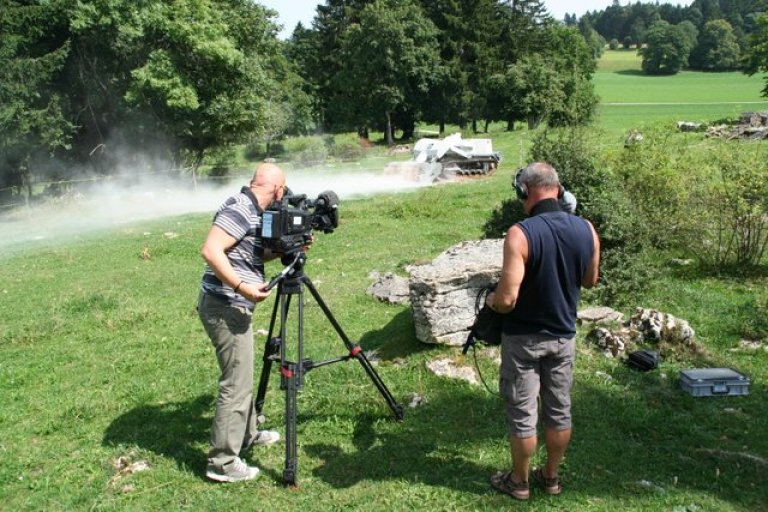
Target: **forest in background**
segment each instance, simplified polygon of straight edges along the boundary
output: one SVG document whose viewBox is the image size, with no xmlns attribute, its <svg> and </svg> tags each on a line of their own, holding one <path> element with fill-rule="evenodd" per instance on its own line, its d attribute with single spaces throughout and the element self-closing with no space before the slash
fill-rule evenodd
<svg viewBox="0 0 768 512">
<path fill-rule="evenodd" d="M 478 133 L 492 122 L 503 122 L 512 130 L 518 122 L 531 128 L 543 123 L 553 127 L 586 124 L 593 120 L 598 102 L 591 79 L 606 38 L 626 40 L 625 30 L 630 30 L 631 45 L 643 40 L 643 65 L 647 72 L 668 72 L 673 64 L 669 59 L 646 66 L 657 55 L 668 57 L 675 45 L 664 38 L 668 26 L 676 33 L 694 27 L 697 40 L 707 40 L 707 25 L 729 23 L 736 38 L 739 68 L 751 73 L 768 70 L 768 22 L 766 1 L 695 0 L 690 7 L 638 3 L 623 7 L 616 3 L 604 11 L 554 21 L 541 1 L 329 0 L 319 6 L 311 27 L 297 26 L 288 42 L 277 39 L 276 13 L 248 0 L 181 0 L 171 3 L 155 0 L 95 2 L 0 0 L 0 203 L 12 203 L 18 195 L 33 196 L 35 182 L 65 180 L 78 175 L 110 176 L 125 168 L 163 168 L 195 173 L 209 155 L 233 146 L 258 142 L 269 146 L 291 135 L 353 132 L 366 139 L 372 130 L 383 133 L 384 144 L 410 139 L 418 125 L 437 125 L 441 134 L 448 123 Z M 723 39 L 708 56 L 727 56 L 731 38 Z M 696 54 L 690 29 L 684 47 Z"/>
</svg>

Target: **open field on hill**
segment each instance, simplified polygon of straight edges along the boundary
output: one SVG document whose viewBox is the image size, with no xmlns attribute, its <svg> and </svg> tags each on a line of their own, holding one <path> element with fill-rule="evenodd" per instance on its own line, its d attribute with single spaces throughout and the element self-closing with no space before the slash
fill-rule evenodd
<svg viewBox="0 0 768 512">
<path fill-rule="evenodd" d="M 765 313 L 758 302 L 768 288 L 765 267 L 746 275 L 719 275 L 668 263 L 680 253 L 650 253 L 647 260 L 661 271 L 632 306 L 655 308 L 691 322 L 709 365 L 735 367 L 752 378 L 749 397 L 692 398 L 679 390 L 676 376 L 692 362 L 668 358 L 657 371 L 641 375 L 597 351 L 579 334 L 574 395 L 574 437 L 563 468 L 564 495 L 550 498 L 535 490 L 529 503 L 515 503 L 489 488 L 488 476 L 509 463 L 501 400 L 481 387 L 437 377 L 425 368 L 427 361 L 448 356 L 460 364 L 474 364 L 455 348 L 425 346 L 416 340 L 409 307 L 383 304 L 365 294 L 373 271 L 406 275 L 406 265 L 429 260 L 457 242 L 482 237 L 484 222 L 513 192 L 509 184 L 530 143 L 532 132 L 493 125 L 488 136 L 505 157 L 498 171 L 488 177 L 341 202 L 341 225 L 333 234 L 319 234 L 305 268 L 346 333 L 376 359 L 376 369 L 397 400 L 406 405 L 415 393 L 427 399 L 422 407 L 406 408 L 404 421 L 396 423 L 383 400 L 356 361 L 310 371 L 298 401 L 298 489 L 282 487 L 283 445 L 255 450 L 248 460 L 264 470 L 257 481 L 219 486 L 204 480 L 205 459 L 216 392 L 216 359 L 194 310 L 202 265 L 198 250 L 210 225 L 211 213 L 190 213 L 38 241 L 0 252 L 0 510 L 224 510 L 495 511 L 510 508 L 541 511 L 765 511 L 768 491 L 768 350 L 740 348 L 742 327 Z M 733 106 L 646 106 L 601 108 L 602 152 L 619 152 L 627 128 L 679 119 L 707 121 L 731 115 Z M 693 73 L 670 78 L 652 93 L 636 86 L 626 54 L 607 52 L 596 81 L 600 94 L 614 99 L 631 90 L 633 101 L 707 96 Z M 306 298 L 305 356 L 315 361 L 345 354 L 344 346 L 310 297 Z M 266 403 L 267 427 L 283 432 L 283 398 L 276 370 L 270 381 Z M 493 389 L 499 370 L 483 351 L 477 358 Z M 253 327 L 266 330 L 273 303 L 269 300 L 256 311 Z M 669 132 L 692 149 L 708 143 L 701 135 Z M 343 165 L 343 171 L 383 167 L 382 150 L 367 163 Z M 732 74 L 740 90 L 759 89 L 758 79 Z M 148 470 L 130 473 L 118 461 L 146 462 Z M 723 102 L 747 100 L 722 84 Z M 341 178 L 326 177 L 327 188 L 342 187 Z M 273 261 L 266 272 L 275 276 L 281 266 Z M 540 448 L 533 462 L 540 463 L 545 455 Z M 256 336 L 258 356 L 264 339 Z"/>
<path fill-rule="evenodd" d="M 727 118 L 734 118 L 743 112 L 768 109 L 768 100 L 759 95 L 764 84 L 761 75 L 748 76 L 740 72 L 710 73 L 684 71 L 672 76 L 646 76 L 640 70 L 641 59 L 634 50 L 607 50 L 601 58 L 599 68 L 593 78 L 600 102 L 598 123 L 608 130 L 638 128 L 656 122 L 673 123 L 680 120 L 708 123 Z"/>
</svg>

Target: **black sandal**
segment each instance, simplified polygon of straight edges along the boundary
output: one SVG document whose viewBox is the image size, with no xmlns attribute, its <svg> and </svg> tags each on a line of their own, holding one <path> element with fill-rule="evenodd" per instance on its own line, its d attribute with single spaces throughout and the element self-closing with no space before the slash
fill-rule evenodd
<svg viewBox="0 0 768 512">
<path fill-rule="evenodd" d="M 505 473 L 500 471 L 492 475 L 490 479 L 491 486 L 495 489 L 501 492 L 509 495 L 516 499 L 521 501 L 528 500 L 530 494 L 528 481 L 516 482 L 512 479 L 513 472 L 511 471 Z"/>
<path fill-rule="evenodd" d="M 558 477 L 549 478 L 544 475 L 542 468 L 537 468 L 532 473 L 531 478 L 537 486 L 543 489 L 546 494 L 553 495 L 559 495 L 562 491 L 562 486 Z"/>
</svg>

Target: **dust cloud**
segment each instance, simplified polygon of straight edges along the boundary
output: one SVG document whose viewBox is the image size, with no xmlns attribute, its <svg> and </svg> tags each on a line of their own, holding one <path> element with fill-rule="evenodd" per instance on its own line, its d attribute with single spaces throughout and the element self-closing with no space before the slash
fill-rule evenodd
<svg viewBox="0 0 768 512">
<path fill-rule="evenodd" d="M 193 213 L 213 213 L 222 202 L 249 182 L 248 174 L 216 186 L 198 184 L 194 187 L 190 177 L 187 182 L 146 178 L 120 178 L 68 192 L 61 197 L 51 198 L 28 207 L 21 207 L 0 214 L 0 257 L 29 243 L 55 242 L 133 223 Z M 412 190 L 432 183 L 420 182 L 408 177 L 371 170 L 331 171 L 314 169 L 310 170 L 288 170 L 287 184 L 294 194 L 305 194 L 313 200 L 321 191 L 334 190 L 341 200 L 359 198 L 381 193 L 394 193 Z"/>
</svg>

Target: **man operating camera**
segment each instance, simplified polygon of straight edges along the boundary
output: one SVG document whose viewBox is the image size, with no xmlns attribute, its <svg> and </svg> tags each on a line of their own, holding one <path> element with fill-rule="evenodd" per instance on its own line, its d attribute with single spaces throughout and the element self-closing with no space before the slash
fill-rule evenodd
<svg viewBox="0 0 768 512">
<path fill-rule="evenodd" d="M 538 399 L 540 398 L 547 456 L 545 464 L 531 473 L 530 478 L 548 494 L 559 494 L 562 490 L 558 471 L 571 436 L 571 389 L 575 347 L 576 310 L 582 287 L 592 287 L 597 283 L 600 257 L 599 239 L 591 223 L 567 211 L 575 208 L 575 198 L 562 204 L 566 194 L 553 167 L 547 163 L 537 162 L 517 171 L 513 185 L 528 217 L 508 230 L 504 243 L 501 279 L 495 292 L 488 295 L 486 305 L 505 315 L 502 329 L 500 389 L 506 404 L 513 469 L 494 474 L 491 478 L 492 487 L 517 499 L 526 500 L 529 496 L 529 463 L 537 445 Z"/>
<path fill-rule="evenodd" d="M 281 168 L 270 162 L 258 166 L 249 185 L 228 199 L 219 207 L 201 251 L 206 266 L 202 279 L 198 305 L 200 319 L 214 347 L 220 371 L 218 395 L 212 429 L 206 476 L 213 481 L 230 482 L 254 479 L 259 473 L 259 469 L 244 462 L 240 456 L 255 445 L 268 445 L 279 441 L 279 433 L 271 431 L 258 431 L 252 398 L 254 362 L 254 343 L 251 323 L 254 305 L 270 296 L 264 276 L 264 262 L 279 256 L 265 248 L 260 233 L 263 212 L 272 202 L 282 200 L 285 189 L 285 175 Z"/>
</svg>

